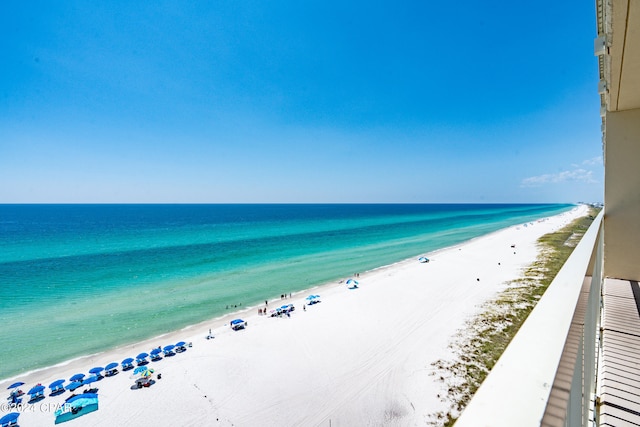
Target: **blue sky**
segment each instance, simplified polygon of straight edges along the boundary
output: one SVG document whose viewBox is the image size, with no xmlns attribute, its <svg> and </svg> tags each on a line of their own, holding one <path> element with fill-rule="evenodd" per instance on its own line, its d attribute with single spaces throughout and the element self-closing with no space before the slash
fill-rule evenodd
<svg viewBox="0 0 640 427">
<path fill-rule="evenodd" d="M 189 2 L 121 2 L 75 1 L 31 3 L 8 0 L 0 4 L 0 203 L 63 202 L 166 202 L 173 203 L 316 202 L 501 203 L 602 201 L 603 175 L 596 59 L 593 55 L 595 16 L 594 3 L 572 0 L 554 3 L 461 0 L 456 2 L 410 1 L 270 1 L 216 0 Z"/>
</svg>

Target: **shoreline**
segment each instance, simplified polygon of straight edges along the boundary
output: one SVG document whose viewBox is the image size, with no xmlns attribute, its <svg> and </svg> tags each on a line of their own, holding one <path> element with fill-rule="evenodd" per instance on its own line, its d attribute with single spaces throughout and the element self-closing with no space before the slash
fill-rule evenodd
<svg viewBox="0 0 640 427">
<path fill-rule="evenodd" d="M 197 328 L 202 328 L 212 323 L 218 323 L 227 317 L 234 318 L 248 311 L 262 308 L 262 305 L 248 305 L 243 308 L 233 311 L 192 324 L 151 337 L 116 346 L 94 353 L 80 355 L 64 361 L 51 365 L 35 369 L 12 376 L 4 378 L 0 378 L 0 385 L 6 382 L 8 384 L 26 377 L 31 377 L 35 375 L 39 372 L 45 372 L 55 368 L 63 367 L 72 363 L 95 358 L 101 355 L 117 352 L 121 349 L 140 346 L 140 344 L 159 340 L 166 336 L 171 335 L 177 336 L 179 332 Z M 405 263 L 414 261 L 422 256 L 433 257 L 442 252 L 454 249 L 465 245 L 478 239 L 480 239 L 513 227 L 517 227 L 520 225 L 513 225 L 502 229 L 496 230 L 484 235 L 474 237 L 466 241 L 432 251 L 418 254 L 412 257 L 370 269 L 360 274 L 365 275 L 391 268 Z M 343 278 L 335 279 L 333 281 L 317 285 L 297 291 L 291 292 L 292 299 L 298 294 L 306 294 L 316 289 L 321 289 L 341 284 L 351 276 L 348 276 Z M 281 300 L 274 298 L 268 303 L 276 303 Z"/>
<path fill-rule="evenodd" d="M 251 306 L 148 339 L 73 359 L 48 367 L 0 380 L 0 389 L 17 380 L 24 381 L 25 391 L 40 381 L 43 385 L 110 362 L 117 362 L 160 345 L 174 344 L 180 340 L 194 343 L 186 352 L 149 365 L 164 376 L 148 389 L 133 392 L 126 389 L 133 382 L 125 372 L 94 383 L 100 390 L 101 410 L 68 423 L 78 425 L 136 425 L 129 400 L 157 409 L 150 416 L 159 425 L 170 424 L 162 409 L 180 401 L 172 424 L 197 425 L 213 417 L 221 425 L 317 425 L 332 419 L 334 425 L 365 425 L 364 414 L 371 413 L 373 403 L 377 408 L 371 416 L 375 421 L 391 416 L 390 425 L 405 425 L 439 409 L 437 384 L 424 385 L 429 357 L 446 357 L 450 340 L 465 319 L 472 315 L 483 302 L 503 288 L 506 281 L 516 279 L 523 267 L 535 260 L 537 238 L 587 213 L 586 207 L 578 206 L 570 211 L 540 220 L 531 227 L 511 226 L 456 245 L 369 270 L 359 275 L 360 289 L 348 291 L 342 282 L 332 282 L 293 293 L 290 298 L 269 300 L 268 308 L 294 303 L 296 309 L 291 318 L 271 318 L 256 314 L 261 305 Z M 517 259 L 490 266 L 485 264 L 487 259 L 500 255 L 507 259 L 512 250 L 503 242 L 521 237 L 532 235 L 517 245 Z M 51 425 L 53 414 L 25 411 L 20 420 L 21 425 Z M 400 375 L 401 381 L 392 372 L 405 370 L 397 358 L 407 359 L 407 368 L 421 373 L 417 380 Z M 245 331 L 233 332 L 227 326 L 230 320 L 241 316 L 250 324 Z M 323 302 L 302 311 L 307 293 L 319 293 Z M 229 393 L 246 393 L 248 406 L 239 405 L 225 397 Z M 426 405 L 408 398 L 410 405 L 396 397 L 420 395 L 429 392 Z M 351 382 L 357 383 L 359 392 L 374 391 L 368 400 L 354 391 Z M 46 397 L 43 403 L 63 402 L 68 392 L 58 397 Z M 322 378 L 304 379 L 307 369 L 321 373 Z M 284 364 L 282 374 L 288 384 L 278 384 L 278 364 Z M 333 402 L 327 413 L 319 396 Z M 417 257 L 425 255 L 432 260 L 426 264 L 417 263 Z M 388 303 L 397 306 L 407 318 L 388 308 Z M 355 407 L 348 407 L 334 396 L 342 396 Z M 389 390 L 378 390 L 378 383 L 384 383 L 386 378 Z M 216 339 L 204 340 L 210 328 Z M 277 423 L 280 413 L 291 422 Z M 420 308 L 434 312 L 421 317 Z M 478 280 L 468 277 L 468 270 L 473 270 Z M 434 331 L 429 322 L 443 324 Z M 388 401 L 395 401 L 381 415 L 379 409 L 389 406 Z M 463 260 L 465 268 L 452 271 Z M 283 398 L 273 398 L 274 387 Z M 247 407 L 253 407 L 257 413 L 247 414 Z M 488 288 L 476 286 L 487 282 L 493 284 Z M 314 401 L 318 411 L 308 408 Z M 133 398 L 117 398 L 116 393 Z M 177 395 L 187 388 L 189 393 Z M 279 407 L 273 409 L 266 401 Z"/>
</svg>

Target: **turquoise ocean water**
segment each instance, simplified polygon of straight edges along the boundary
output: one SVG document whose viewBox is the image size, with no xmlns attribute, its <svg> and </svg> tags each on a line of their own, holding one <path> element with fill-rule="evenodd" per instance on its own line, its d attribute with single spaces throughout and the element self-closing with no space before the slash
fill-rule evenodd
<svg viewBox="0 0 640 427">
<path fill-rule="evenodd" d="M 455 244 L 512 225 L 560 213 L 571 209 L 574 205 L 477 205 L 410 204 L 392 205 L 339 205 L 0 205 L 0 379 L 5 378 L 70 359 L 154 336 L 224 314 L 228 305 L 250 306 L 287 292 L 294 292 Z"/>
</svg>

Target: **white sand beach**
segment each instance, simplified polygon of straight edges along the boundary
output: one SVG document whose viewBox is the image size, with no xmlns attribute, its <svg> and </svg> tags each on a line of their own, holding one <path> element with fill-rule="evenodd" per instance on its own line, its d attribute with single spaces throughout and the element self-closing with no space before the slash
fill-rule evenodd
<svg viewBox="0 0 640 427">
<path fill-rule="evenodd" d="M 296 310 L 288 317 L 274 318 L 258 315 L 259 306 L 160 337 L 0 382 L 0 391 L 16 380 L 27 383 L 21 389 L 27 391 L 38 382 L 46 386 L 56 380 L 182 340 L 193 344 L 186 352 L 149 364 L 161 377 L 151 387 L 131 390 L 130 370 L 94 383 L 99 388 L 99 410 L 65 423 L 67 426 L 426 426 L 428 414 L 445 409 L 438 395 L 443 385 L 432 375 L 434 361 L 453 358 L 448 346 L 467 321 L 481 310 L 481 305 L 522 274 L 523 269 L 538 257 L 537 238 L 587 214 L 588 208 L 582 205 L 569 212 L 523 226 L 514 226 L 433 254 L 416 254 L 415 258 L 358 275 L 359 289 L 348 289 L 344 283 L 333 283 L 294 295 L 284 300 L 269 301 L 269 310 L 284 304 L 295 304 Z M 48 397 L 33 405 L 22 406 L 19 426 L 53 426 L 55 418 L 53 412 L 71 393 Z M 249 323 L 245 330 L 231 331 L 228 321 L 239 316 Z M 303 307 L 309 294 L 320 294 L 322 303 Z M 429 264 L 416 261 L 422 255 L 430 258 Z M 12 411 L 3 404 L 0 416 Z M 216 338 L 206 340 L 210 328 Z"/>
</svg>

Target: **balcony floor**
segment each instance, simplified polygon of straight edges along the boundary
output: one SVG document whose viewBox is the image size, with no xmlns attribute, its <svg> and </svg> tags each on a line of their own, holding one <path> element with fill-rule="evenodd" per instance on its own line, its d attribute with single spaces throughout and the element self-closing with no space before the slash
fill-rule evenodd
<svg viewBox="0 0 640 427">
<path fill-rule="evenodd" d="M 602 349 L 598 395 L 600 399 L 599 414 L 599 426 L 640 426 L 640 287 L 636 281 L 613 279 L 606 279 L 603 288 Z"/>
</svg>

